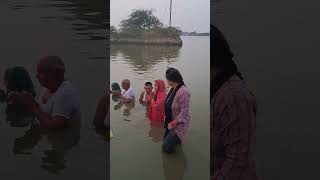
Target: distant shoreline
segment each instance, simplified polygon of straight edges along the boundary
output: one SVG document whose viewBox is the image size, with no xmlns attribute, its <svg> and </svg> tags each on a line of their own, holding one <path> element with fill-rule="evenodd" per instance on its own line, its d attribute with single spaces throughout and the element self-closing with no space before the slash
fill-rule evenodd
<svg viewBox="0 0 320 180">
<path fill-rule="evenodd" d="M 182 46 L 183 43 L 180 37 L 174 37 L 176 38 L 170 37 L 138 37 L 134 38 L 124 37 L 119 37 L 115 38 L 111 37 L 110 39 L 110 43 L 113 44 L 128 44 L 147 45 L 161 45 L 166 46 L 164 45 L 173 46 Z"/>
<path fill-rule="evenodd" d="M 188 32 L 183 32 L 182 31 L 181 36 L 210 36 L 210 33 L 200 33 L 190 32 L 192 33 Z"/>
</svg>

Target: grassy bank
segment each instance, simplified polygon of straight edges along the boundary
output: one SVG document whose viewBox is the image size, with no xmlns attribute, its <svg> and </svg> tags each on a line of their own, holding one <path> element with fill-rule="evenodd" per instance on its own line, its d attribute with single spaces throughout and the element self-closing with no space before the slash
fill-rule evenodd
<svg viewBox="0 0 320 180">
<path fill-rule="evenodd" d="M 110 38 L 111 43 L 118 44 L 137 44 L 158 45 L 169 45 L 182 46 L 182 41 L 180 37 L 180 31 L 175 28 L 155 28 L 146 30 L 136 29 L 129 29 L 118 32 L 115 30 L 111 31 Z"/>
</svg>

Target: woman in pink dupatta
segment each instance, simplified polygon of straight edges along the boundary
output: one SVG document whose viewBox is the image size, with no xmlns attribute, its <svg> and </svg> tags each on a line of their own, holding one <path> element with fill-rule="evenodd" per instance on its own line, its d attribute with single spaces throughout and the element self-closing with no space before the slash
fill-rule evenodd
<svg viewBox="0 0 320 180">
<path fill-rule="evenodd" d="M 160 80 L 156 80 L 155 83 L 155 90 L 154 97 L 149 99 L 149 105 L 148 112 L 149 118 L 151 122 L 163 122 L 165 116 L 164 105 L 166 98 L 167 94 L 166 92 L 165 85 L 164 81 Z"/>
</svg>

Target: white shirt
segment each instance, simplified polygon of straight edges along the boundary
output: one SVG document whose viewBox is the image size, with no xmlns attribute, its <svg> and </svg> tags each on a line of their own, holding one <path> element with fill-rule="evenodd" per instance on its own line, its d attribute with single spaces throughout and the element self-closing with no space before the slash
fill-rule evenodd
<svg viewBox="0 0 320 180">
<path fill-rule="evenodd" d="M 48 89 L 44 88 L 43 88 L 41 93 L 40 91 L 40 95 L 37 99 L 37 103 L 38 103 L 41 110 L 51 115 L 51 117 L 58 116 L 62 116 L 68 119 L 71 119 L 80 114 L 80 102 L 79 97 L 77 92 L 70 82 L 68 81 L 64 81 L 56 91 L 55 93 L 49 94 L 49 97 L 46 103 L 43 103 L 41 99 L 43 95 L 47 92 L 48 92 Z"/>
<path fill-rule="evenodd" d="M 135 99 L 135 93 L 133 88 L 131 87 L 127 90 L 123 89 L 122 91 L 122 95 L 126 98 L 133 100 Z"/>
</svg>

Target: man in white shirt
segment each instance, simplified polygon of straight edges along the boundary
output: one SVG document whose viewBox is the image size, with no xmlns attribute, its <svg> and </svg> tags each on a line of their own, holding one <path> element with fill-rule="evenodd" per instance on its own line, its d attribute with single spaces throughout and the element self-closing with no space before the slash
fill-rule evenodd
<svg viewBox="0 0 320 180">
<path fill-rule="evenodd" d="M 48 56 L 41 59 L 37 65 L 37 78 L 39 82 L 43 89 L 38 96 L 38 97 L 35 101 L 29 93 L 17 93 L 13 94 L 10 98 L 24 105 L 36 116 L 40 123 L 40 125 L 50 129 L 55 129 L 62 128 L 68 125 L 77 118 L 80 118 L 80 105 L 79 98 L 78 94 L 75 89 L 69 81 L 65 80 L 64 74 L 65 72 L 65 67 L 63 61 L 59 57 L 55 56 Z"/>
<path fill-rule="evenodd" d="M 135 93 L 133 88 L 131 87 L 130 86 L 130 81 L 127 79 L 126 79 L 122 81 L 122 87 L 123 89 L 121 93 L 120 97 L 122 101 L 122 102 L 127 103 L 129 103 L 135 100 Z"/>
</svg>

